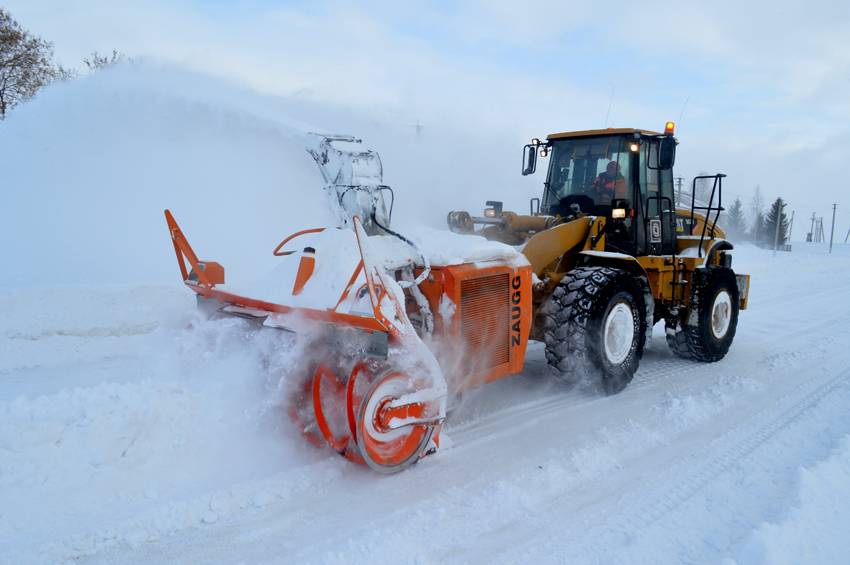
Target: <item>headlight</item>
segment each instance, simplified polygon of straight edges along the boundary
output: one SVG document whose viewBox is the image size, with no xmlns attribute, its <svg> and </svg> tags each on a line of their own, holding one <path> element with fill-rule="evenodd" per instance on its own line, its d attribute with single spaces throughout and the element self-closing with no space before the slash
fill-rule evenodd
<svg viewBox="0 0 850 565">
<path fill-rule="evenodd" d="M 484 210 L 484 213 L 485 217 L 496 217 L 495 209 L 491 208 L 489 208 Z"/>
<path fill-rule="evenodd" d="M 617 208 L 619 209 L 613 209 L 612 212 L 612 218 L 617 219 L 621 219 L 625 218 L 626 214 L 626 210 L 625 209 L 621 209 Z"/>
</svg>

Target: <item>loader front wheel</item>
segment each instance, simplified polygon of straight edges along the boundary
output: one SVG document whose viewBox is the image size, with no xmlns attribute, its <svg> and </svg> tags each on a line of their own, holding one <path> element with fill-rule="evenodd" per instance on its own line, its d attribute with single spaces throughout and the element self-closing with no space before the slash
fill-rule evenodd
<svg viewBox="0 0 850 565">
<path fill-rule="evenodd" d="M 597 384 L 607 394 L 615 394 L 622 391 L 633 378 L 642 355 L 646 331 L 645 301 L 639 286 L 632 275 L 622 270 L 604 267 L 577 268 L 563 278 L 551 297 L 548 308 L 545 339 L 547 359 L 552 370 L 559 379 L 569 384 L 575 384 L 584 381 Z"/>
</svg>

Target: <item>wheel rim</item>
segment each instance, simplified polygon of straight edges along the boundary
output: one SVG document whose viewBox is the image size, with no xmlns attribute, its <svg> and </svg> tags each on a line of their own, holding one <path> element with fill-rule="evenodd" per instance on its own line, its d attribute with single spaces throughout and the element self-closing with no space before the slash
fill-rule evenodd
<svg viewBox="0 0 850 565">
<path fill-rule="evenodd" d="M 715 339 L 723 339 L 727 333 L 730 326 L 732 309 L 731 304 L 731 297 L 727 291 L 721 290 L 716 296 L 713 303 L 711 313 L 711 330 Z"/>
<path fill-rule="evenodd" d="M 378 418 L 382 407 L 388 402 L 421 388 L 415 379 L 405 373 L 395 369 L 389 369 L 377 377 L 363 398 L 357 421 L 357 442 L 364 460 L 368 466 L 382 473 L 393 473 L 402 470 L 417 460 L 421 454 L 432 434 L 432 428 L 424 425 L 403 426 L 395 429 L 383 430 L 379 428 Z"/>
<path fill-rule="evenodd" d="M 603 340 L 606 356 L 610 363 L 617 365 L 625 361 L 630 352 L 635 333 L 634 322 L 635 318 L 632 308 L 626 303 L 618 302 L 609 312 L 605 320 Z"/>
</svg>

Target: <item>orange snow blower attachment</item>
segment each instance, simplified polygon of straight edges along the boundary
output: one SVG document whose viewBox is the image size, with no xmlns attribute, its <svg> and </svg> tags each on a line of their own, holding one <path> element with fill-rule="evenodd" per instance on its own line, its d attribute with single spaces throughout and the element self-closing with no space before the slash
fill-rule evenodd
<svg viewBox="0 0 850 565">
<path fill-rule="evenodd" d="M 315 230 L 318 234 L 301 255 L 287 256 L 278 277 L 286 291 L 277 293 L 273 300 L 258 289 L 259 297 L 237 295 L 213 287 L 223 283 L 223 270 L 217 263 L 200 263 L 170 212 L 165 214 L 185 282 L 199 297 L 220 302 L 219 312 L 262 321 L 263 325 L 296 332 L 309 341 L 308 349 L 315 358 L 301 374 L 293 376 L 287 400 L 289 416 L 304 436 L 314 445 L 325 443 L 348 459 L 385 473 L 398 471 L 438 448 L 440 428 L 445 417 L 446 385 L 438 362 L 419 337 L 405 311 L 405 298 L 400 286 L 380 270 L 378 258 L 358 217 L 353 218 L 353 230 Z M 341 272 L 332 268 L 343 258 L 353 270 L 340 296 L 330 298 L 327 290 L 340 280 Z M 359 249 L 359 260 L 332 255 L 350 249 Z M 199 275 L 196 280 L 186 271 L 184 256 Z M 222 276 L 207 276 L 214 264 Z"/>
<path fill-rule="evenodd" d="M 274 270 L 239 295 L 215 286 L 224 282 L 223 269 L 216 263 L 199 261 L 168 210 L 165 215 L 185 284 L 197 294 L 199 306 L 204 310 L 247 318 L 268 327 L 285 330 L 302 353 L 284 375 L 286 412 L 301 434 L 315 446 L 327 445 L 345 458 L 384 473 L 397 472 L 438 449 L 448 397 L 515 373 L 522 369 L 532 321 L 532 270 L 529 261 L 513 247 L 434 230 L 418 237 L 418 244 L 391 229 L 392 204 L 383 200 L 393 190 L 382 184 L 382 165 L 377 153 L 359 147 L 360 140 L 347 136 L 309 134 L 307 148 L 319 166 L 339 226 L 301 231 L 285 239 L 273 252 L 281 261 Z M 281 251 L 285 244 L 304 233 L 313 235 L 299 250 Z M 187 273 L 186 258 L 193 270 Z"/>
</svg>

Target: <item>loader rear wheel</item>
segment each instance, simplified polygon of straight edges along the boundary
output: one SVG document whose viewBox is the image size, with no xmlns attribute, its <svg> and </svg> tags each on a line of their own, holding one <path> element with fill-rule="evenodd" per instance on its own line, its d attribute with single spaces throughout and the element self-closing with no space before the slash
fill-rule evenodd
<svg viewBox="0 0 850 565">
<path fill-rule="evenodd" d="M 722 267 L 710 267 L 695 275 L 692 287 L 690 309 L 685 320 L 677 319 L 667 321 L 667 341 L 672 351 L 679 356 L 703 362 L 714 362 L 723 358 L 729 350 L 736 332 L 739 309 L 739 295 L 734 273 L 729 269 Z"/>
<path fill-rule="evenodd" d="M 615 394 L 622 391 L 633 378 L 643 352 L 646 330 L 646 303 L 638 284 L 632 275 L 622 270 L 604 267 L 577 268 L 565 276 L 552 294 L 548 308 L 545 339 L 546 355 L 551 369 L 559 379 L 569 384 L 585 381 L 597 384 L 607 394 Z"/>
<path fill-rule="evenodd" d="M 356 440 L 363 458 L 368 466 L 379 472 L 388 474 L 401 471 L 418 460 L 428 444 L 433 432 L 433 427 L 425 425 L 409 425 L 387 430 L 383 425 L 380 418 L 382 409 L 391 401 L 424 388 L 422 380 L 396 368 L 390 368 L 376 377 L 362 399 L 356 422 Z"/>
</svg>

